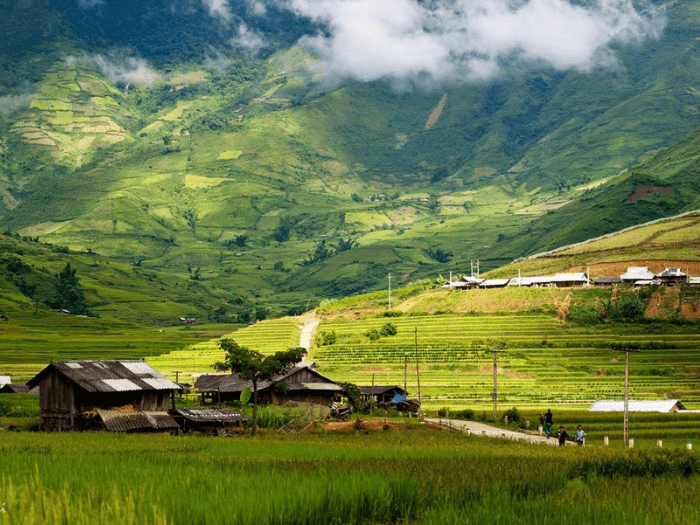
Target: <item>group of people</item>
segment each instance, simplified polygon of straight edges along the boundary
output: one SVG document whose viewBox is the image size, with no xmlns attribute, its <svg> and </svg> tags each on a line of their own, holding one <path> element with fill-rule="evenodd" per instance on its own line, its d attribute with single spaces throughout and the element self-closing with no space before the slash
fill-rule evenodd
<svg viewBox="0 0 700 525">
<path fill-rule="evenodd" d="M 551 409 L 548 409 L 544 414 L 540 413 L 540 425 L 549 440 L 552 433 L 553 423 L 553 415 Z M 586 434 L 582 426 L 579 424 L 574 436 L 574 440 L 577 445 L 583 445 Z M 569 434 L 565 431 L 564 426 L 560 426 L 557 435 L 559 446 L 563 446 L 567 440 L 571 440 Z"/>
</svg>

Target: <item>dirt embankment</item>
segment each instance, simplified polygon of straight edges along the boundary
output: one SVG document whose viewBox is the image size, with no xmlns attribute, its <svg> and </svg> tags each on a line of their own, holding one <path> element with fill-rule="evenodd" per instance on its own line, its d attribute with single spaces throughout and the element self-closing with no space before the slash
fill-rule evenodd
<svg viewBox="0 0 700 525">
<path fill-rule="evenodd" d="M 674 288 L 664 288 L 654 292 L 649 300 L 645 313 L 645 317 L 650 318 L 655 318 L 668 319 L 676 315 L 681 319 L 700 319 L 700 292 L 685 296 L 681 298 L 681 293 L 680 289 Z"/>
</svg>

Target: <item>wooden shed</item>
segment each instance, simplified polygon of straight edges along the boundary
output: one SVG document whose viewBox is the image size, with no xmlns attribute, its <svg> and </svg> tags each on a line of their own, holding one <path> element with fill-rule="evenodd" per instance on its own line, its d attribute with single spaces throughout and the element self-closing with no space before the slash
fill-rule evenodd
<svg viewBox="0 0 700 525">
<path fill-rule="evenodd" d="M 271 381 L 258 381 L 258 403 L 265 404 L 283 405 L 290 401 L 322 405 L 326 405 L 332 402 L 342 390 L 339 385 L 307 366 L 298 366 L 275 376 Z M 203 403 L 218 403 L 239 400 L 241 394 L 245 388 L 253 389 L 252 381 L 242 379 L 238 374 L 204 374 L 197 379 L 195 386 L 202 396 Z"/>
<path fill-rule="evenodd" d="M 224 408 L 209 408 L 207 409 L 180 409 L 172 410 L 171 414 L 185 433 L 194 431 L 214 435 L 221 434 L 231 427 L 240 427 L 241 424 L 251 420 L 248 417 L 232 410 Z"/>
<path fill-rule="evenodd" d="M 167 379 L 143 361 L 73 361 L 69 362 L 53 362 L 26 384 L 30 387 L 40 386 L 40 431 L 53 431 L 82 430 L 99 426 L 111 430 L 106 418 L 118 417 L 109 411 L 116 411 L 123 415 L 149 412 L 152 417 L 140 418 L 138 428 L 155 430 L 171 428 L 175 421 L 167 421 L 162 416 L 172 419 L 167 413 L 168 403 L 173 395 L 180 387 Z M 105 417 L 100 414 L 99 410 L 104 411 Z M 113 425 L 116 430 L 120 425 Z M 133 420 L 138 417 L 130 415 Z"/>
<path fill-rule="evenodd" d="M 393 385 L 394 386 L 359 386 L 363 401 L 367 402 L 374 401 L 375 404 L 382 403 L 387 403 L 391 402 L 395 395 L 399 394 L 404 397 L 408 397 L 408 392 L 401 387 Z"/>
<path fill-rule="evenodd" d="M 30 386 L 23 384 L 18 384 L 8 383 L 0 386 L 0 394 L 22 394 L 30 392 Z"/>
</svg>

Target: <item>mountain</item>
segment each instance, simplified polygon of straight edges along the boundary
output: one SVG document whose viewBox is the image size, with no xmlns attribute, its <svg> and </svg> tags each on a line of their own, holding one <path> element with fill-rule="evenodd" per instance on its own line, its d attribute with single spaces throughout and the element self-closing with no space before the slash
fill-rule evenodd
<svg viewBox="0 0 700 525">
<path fill-rule="evenodd" d="M 213 296 L 235 293 L 280 313 L 334 297 L 385 287 L 391 271 L 395 284 L 468 268 L 471 260 L 480 259 L 482 271 L 536 251 L 576 241 L 697 206 L 695 146 L 700 113 L 695 79 L 700 68 L 696 1 L 647 5 L 648 20 L 666 19 L 658 37 L 612 41 L 588 67 L 560 66 L 550 58 L 521 60 L 515 52 L 498 59 L 499 72 L 482 78 L 417 74 L 410 78 L 393 76 L 364 80 L 360 72 L 331 64 L 315 41 L 341 35 L 343 20 L 277 4 L 188 0 L 147 2 L 45 0 L 41 2 L 3 2 L 0 49 L 5 67 L 0 77 L 0 228 L 74 250 L 91 252 L 188 281 L 193 274 Z M 655 193 L 630 202 L 639 185 L 673 187 L 673 195 Z"/>
</svg>

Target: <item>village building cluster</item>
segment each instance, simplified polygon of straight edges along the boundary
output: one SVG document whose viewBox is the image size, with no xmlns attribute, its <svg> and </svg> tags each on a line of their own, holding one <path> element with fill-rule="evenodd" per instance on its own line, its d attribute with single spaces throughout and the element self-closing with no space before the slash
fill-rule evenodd
<svg viewBox="0 0 700 525">
<path fill-rule="evenodd" d="M 103 430 L 114 432 L 170 433 L 195 431 L 210 434 L 221 434 L 229 431 L 240 432 L 240 425 L 249 421 L 249 417 L 220 405 L 240 400 L 244 390 L 253 386 L 251 381 L 242 379 L 238 374 L 203 374 L 198 377 L 194 387 L 204 408 L 176 408 L 176 399 L 189 389 L 190 385 L 170 381 L 142 360 L 120 361 L 81 361 L 53 362 L 24 385 L 11 383 L 11 376 L 0 376 L 0 392 L 16 394 L 39 393 L 40 415 L 39 430 L 48 432 Z M 340 385 L 315 371 L 312 362 L 290 369 L 258 384 L 258 403 L 282 406 L 302 405 L 326 407 L 337 402 L 343 390 Z M 377 406 L 406 405 L 408 410 L 414 407 L 407 401 L 408 392 L 397 386 L 359 387 L 363 401 Z"/>
<path fill-rule="evenodd" d="M 606 277 L 599 277 L 594 280 L 590 279 L 588 272 L 558 273 L 552 276 L 539 276 L 492 279 L 483 279 L 477 276 L 464 276 L 454 282 L 451 278 L 442 288 L 459 290 L 505 288 L 510 286 L 535 288 L 544 287 L 583 287 L 588 286 L 607 287 L 615 285 L 630 285 L 636 287 L 659 286 L 700 286 L 700 277 L 691 277 L 679 267 L 668 267 L 662 272 L 655 274 L 646 267 L 628 267 L 627 271 L 620 276 Z"/>
</svg>

